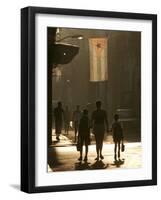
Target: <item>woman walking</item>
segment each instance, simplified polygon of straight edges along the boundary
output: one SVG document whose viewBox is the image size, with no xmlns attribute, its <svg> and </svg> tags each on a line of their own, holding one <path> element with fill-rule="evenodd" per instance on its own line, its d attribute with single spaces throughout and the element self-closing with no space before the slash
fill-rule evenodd
<svg viewBox="0 0 161 200">
<path fill-rule="evenodd" d="M 79 126 L 78 137 L 78 142 L 80 145 L 80 156 L 78 160 L 81 161 L 82 161 L 83 147 L 84 143 L 85 145 L 85 154 L 84 161 L 87 161 L 88 159 L 88 146 L 90 142 L 90 124 L 88 116 L 88 110 L 84 109 L 86 110 L 83 110 L 83 114 L 80 120 Z"/>
</svg>

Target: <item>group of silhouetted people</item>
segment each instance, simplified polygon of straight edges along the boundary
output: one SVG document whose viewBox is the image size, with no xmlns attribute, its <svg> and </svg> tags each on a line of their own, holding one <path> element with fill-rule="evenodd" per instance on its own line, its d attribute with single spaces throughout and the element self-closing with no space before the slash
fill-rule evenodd
<svg viewBox="0 0 161 200">
<path fill-rule="evenodd" d="M 75 143 L 77 140 L 77 145 L 79 145 L 80 156 L 78 160 L 81 161 L 83 160 L 87 162 L 88 158 L 88 146 L 90 143 L 90 129 L 92 129 L 92 131 L 95 137 L 96 145 L 96 151 L 97 155 L 95 159 L 96 160 L 98 161 L 104 159 L 104 157 L 102 154 L 103 143 L 105 132 L 109 132 L 109 128 L 106 111 L 101 108 L 101 101 L 97 101 L 96 104 L 96 110 L 92 112 L 91 119 L 89 118 L 87 109 L 84 109 L 82 114 L 79 106 L 77 106 L 75 111 L 73 112 L 73 116 L 72 118 L 74 126 L 75 138 Z M 65 132 L 69 133 L 68 132 L 69 128 L 69 118 L 67 110 L 68 111 L 69 111 L 67 107 L 64 113 L 61 102 L 58 102 L 58 105 L 54 110 L 55 128 L 56 138 L 59 142 L 59 137 L 61 133 L 63 121 L 63 117 L 65 122 Z M 115 160 L 120 159 L 120 153 L 121 143 L 123 143 L 123 130 L 120 122 L 119 121 L 119 115 L 115 113 L 114 117 L 114 121 L 112 125 L 112 129 L 114 145 L 114 158 Z M 83 145 L 85 145 L 85 153 L 84 160 L 83 158 Z M 77 137 L 77 133 L 78 131 L 78 135 Z"/>
<path fill-rule="evenodd" d="M 65 107 L 65 111 L 62 107 L 62 103 L 60 102 L 58 102 L 58 106 L 54 109 L 54 111 L 53 115 L 55 123 L 55 128 L 56 138 L 59 142 L 60 138 L 59 137 L 61 133 L 63 125 L 63 121 L 64 123 L 64 125 L 65 133 L 68 134 L 70 126 L 70 122 L 71 114 L 68 108 L 68 106 Z M 72 119 L 74 127 L 75 137 L 75 143 L 77 139 L 77 133 L 79 128 L 79 124 L 82 112 L 81 114 L 81 112 L 79 108 L 79 105 L 77 105 L 76 109 L 73 113 Z"/>
</svg>

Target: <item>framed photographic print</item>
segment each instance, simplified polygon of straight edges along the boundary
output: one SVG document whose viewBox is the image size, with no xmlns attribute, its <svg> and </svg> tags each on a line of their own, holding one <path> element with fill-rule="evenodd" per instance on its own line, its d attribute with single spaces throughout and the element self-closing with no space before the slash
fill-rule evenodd
<svg viewBox="0 0 161 200">
<path fill-rule="evenodd" d="M 127 13 L 116 12 L 35 7 L 21 8 L 21 190 L 30 193 L 43 192 L 108 188 L 153 185 L 157 185 L 157 16 L 153 14 Z"/>
</svg>

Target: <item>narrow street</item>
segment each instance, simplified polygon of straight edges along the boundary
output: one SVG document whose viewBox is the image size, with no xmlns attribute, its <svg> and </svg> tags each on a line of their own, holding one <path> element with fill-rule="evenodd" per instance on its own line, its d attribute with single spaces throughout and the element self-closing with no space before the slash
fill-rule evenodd
<svg viewBox="0 0 161 200">
<path fill-rule="evenodd" d="M 83 170 L 104 169 L 127 168 L 137 168 L 141 167 L 141 143 L 139 142 L 131 142 L 125 141 L 125 152 L 121 152 L 121 159 L 115 163 L 114 158 L 114 146 L 112 140 L 112 136 L 108 136 L 104 143 L 103 150 L 104 159 L 99 161 L 95 161 L 96 153 L 95 144 L 94 140 L 89 146 L 88 161 L 86 162 L 82 161 L 82 162 L 78 161 L 79 156 L 79 152 L 76 149 L 75 143 L 71 140 L 65 135 L 61 135 L 60 137 L 60 141 L 56 143 L 56 137 L 53 132 L 53 144 L 48 150 L 48 172 L 57 171 L 62 171 Z"/>
</svg>

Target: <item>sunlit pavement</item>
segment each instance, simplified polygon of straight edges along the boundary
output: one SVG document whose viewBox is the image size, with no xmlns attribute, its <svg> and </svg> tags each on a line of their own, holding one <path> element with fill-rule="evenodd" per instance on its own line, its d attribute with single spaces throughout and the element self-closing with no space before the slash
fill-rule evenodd
<svg viewBox="0 0 161 200">
<path fill-rule="evenodd" d="M 60 141 L 51 146 L 48 150 L 49 159 L 48 160 L 48 170 L 49 172 L 56 171 L 61 171 L 82 170 L 103 169 L 107 170 L 111 169 L 124 168 L 137 168 L 141 167 L 141 142 L 125 143 L 125 152 L 121 152 L 121 160 L 116 162 L 114 162 L 114 145 L 110 143 L 104 143 L 103 149 L 103 153 L 104 159 L 101 161 L 97 161 L 97 163 L 95 159 L 96 157 L 96 153 L 95 144 L 89 145 L 88 161 L 86 162 L 81 161 L 83 162 L 78 161 L 79 156 L 79 152 L 76 150 L 76 146 L 66 136 L 62 135 L 60 137 Z M 55 142 L 55 137 L 53 134 L 53 139 Z"/>
</svg>

